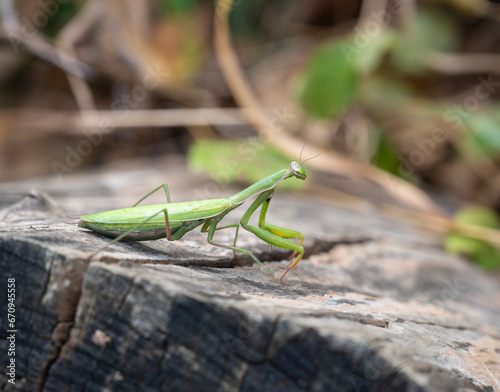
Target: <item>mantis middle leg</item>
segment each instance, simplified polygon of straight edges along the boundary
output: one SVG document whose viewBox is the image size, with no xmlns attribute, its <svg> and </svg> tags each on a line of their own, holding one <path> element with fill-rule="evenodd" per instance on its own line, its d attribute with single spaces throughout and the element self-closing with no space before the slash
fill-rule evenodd
<svg viewBox="0 0 500 392">
<path fill-rule="evenodd" d="M 239 224 L 233 224 L 217 227 L 218 222 L 219 223 L 220 219 L 212 218 L 204 224 L 201 231 L 208 231 L 207 241 L 211 244 L 215 246 L 221 247 L 246 254 L 248 254 L 266 273 L 270 273 L 269 272 L 256 256 L 249 250 L 241 248 L 235 246 L 237 238 L 239 228 Z M 226 229 L 230 227 L 237 227 L 236 235 L 232 246 L 216 242 L 213 238 L 216 230 Z"/>
</svg>

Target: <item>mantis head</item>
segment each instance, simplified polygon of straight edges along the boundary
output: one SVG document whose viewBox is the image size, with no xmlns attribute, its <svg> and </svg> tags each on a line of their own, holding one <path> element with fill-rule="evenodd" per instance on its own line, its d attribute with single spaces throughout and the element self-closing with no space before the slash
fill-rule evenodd
<svg viewBox="0 0 500 392">
<path fill-rule="evenodd" d="M 292 175 L 299 179 L 304 180 L 307 178 L 307 173 L 299 162 L 294 161 L 292 162 L 291 162 L 289 166 L 289 170 L 290 170 Z"/>
</svg>

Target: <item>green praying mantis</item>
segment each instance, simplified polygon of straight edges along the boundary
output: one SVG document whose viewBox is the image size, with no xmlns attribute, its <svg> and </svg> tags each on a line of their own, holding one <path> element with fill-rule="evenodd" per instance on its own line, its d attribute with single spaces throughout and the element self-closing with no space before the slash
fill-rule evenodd
<svg viewBox="0 0 500 392">
<path fill-rule="evenodd" d="M 280 279 L 282 285 L 284 276 L 304 257 L 303 241 L 305 236 L 297 231 L 266 223 L 266 214 L 275 189 L 280 182 L 292 177 L 302 180 L 306 179 L 307 175 L 301 163 L 292 161 L 287 169 L 283 169 L 260 180 L 238 193 L 230 197 L 195 201 L 171 203 L 167 184 L 161 185 L 145 196 L 131 207 L 81 216 L 78 226 L 115 239 L 90 257 L 116 242 L 121 240 L 136 241 L 156 240 L 165 237 L 170 241 L 181 239 L 186 233 L 203 224 L 200 232 L 208 233 L 207 238 L 209 243 L 216 246 L 247 254 L 263 269 L 263 265 L 250 250 L 239 248 L 236 244 L 240 225 L 244 228 L 272 246 L 293 250 L 290 264 L 286 267 L 279 267 L 286 270 Z M 219 222 L 231 211 L 235 209 L 254 196 L 258 196 L 244 214 L 239 223 L 218 226 Z M 232 246 L 220 243 L 214 240 L 215 231 L 233 227 L 236 228 L 235 238 Z M 136 206 L 159 189 L 164 189 L 168 203 L 142 206 Z M 248 220 L 260 205 L 261 209 L 258 226 L 250 225 Z M 300 243 L 296 243 L 288 239 L 297 239 Z"/>
</svg>

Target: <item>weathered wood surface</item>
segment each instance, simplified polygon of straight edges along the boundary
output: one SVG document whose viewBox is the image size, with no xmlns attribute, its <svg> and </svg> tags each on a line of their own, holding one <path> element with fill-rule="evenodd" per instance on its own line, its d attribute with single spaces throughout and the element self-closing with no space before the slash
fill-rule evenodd
<svg viewBox="0 0 500 392">
<path fill-rule="evenodd" d="M 307 256 L 287 276 L 288 288 L 279 284 L 280 266 L 286 266 L 288 253 L 274 251 L 250 235 L 242 233 L 239 245 L 256 250 L 274 276 L 267 275 L 242 257 L 236 263 L 230 252 L 207 245 L 204 234 L 189 232 L 185 240 L 116 244 L 89 262 L 86 257 L 109 241 L 103 237 L 61 222 L 70 220 L 65 213 L 86 213 L 133 204 L 144 192 L 167 180 L 174 199 L 194 197 L 206 184 L 179 169 L 171 171 L 155 167 L 148 171 L 131 169 L 70 177 L 61 183 L 54 179 L 0 186 L 0 197 L 7 204 L 33 187 L 50 193 L 54 201 L 37 191 L 0 211 L 0 305 L 1 390 L 50 391 L 480 391 L 500 391 L 500 282 L 460 258 L 447 255 L 441 248 L 440 239 L 426 232 L 381 218 L 374 212 L 361 213 L 339 209 L 312 199 L 278 193 L 269 208 L 269 222 L 303 230 L 306 235 Z M 6 283 L 9 276 L 16 279 L 16 386 L 7 383 Z M 231 233 L 219 232 L 218 239 L 230 242 Z M 103 187 L 103 179 L 115 181 Z"/>
</svg>

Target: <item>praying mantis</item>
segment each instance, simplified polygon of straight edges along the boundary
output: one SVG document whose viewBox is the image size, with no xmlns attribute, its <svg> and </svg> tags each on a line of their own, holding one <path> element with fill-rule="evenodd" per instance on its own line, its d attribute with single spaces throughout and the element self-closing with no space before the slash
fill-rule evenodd
<svg viewBox="0 0 500 392">
<path fill-rule="evenodd" d="M 167 184 L 161 185 L 145 196 L 131 207 L 81 216 L 78 226 L 115 239 L 104 247 L 107 247 L 120 240 L 137 241 L 155 240 L 166 237 L 170 241 L 179 240 L 188 232 L 203 224 L 200 232 L 208 233 L 207 238 L 208 242 L 213 245 L 249 255 L 263 269 L 263 265 L 250 250 L 237 247 L 236 243 L 240 226 L 258 237 L 272 246 L 292 250 L 291 263 L 286 267 L 279 267 L 286 270 L 280 279 L 280 283 L 285 285 L 283 278 L 291 269 L 297 265 L 304 255 L 303 241 L 305 236 L 297 231 L 266 223 L 266 214 L 275 189 L 280 182 L 292 177 L 302 180 L 306 179 L 307 175 L 301 163 L 292 161 L 287 169 L 283 169 L 260 180 L 241 191 L 230 197 L 195 201 L 171 203 Z M 238 223 L 218 226 L 219 222 L 231 211 L 235 209 L 254 196 L 257 196 Z M 233 245 L 222 244 L 214 240 L 215 231 L 233 227 L 236 229 Z M 164 189 L 168 203 L 142 206 L 137 205 L 160 189 Z M 250 225 L 248 220 L 261 205 L 258 226 Z M 297 239 L 300 243 L 296 243 L 288 239 Z"/>
</svg>

